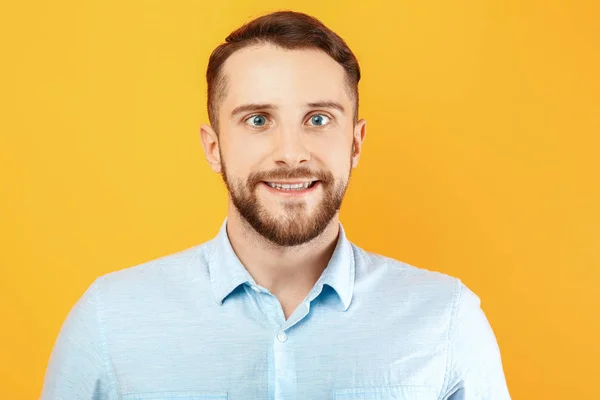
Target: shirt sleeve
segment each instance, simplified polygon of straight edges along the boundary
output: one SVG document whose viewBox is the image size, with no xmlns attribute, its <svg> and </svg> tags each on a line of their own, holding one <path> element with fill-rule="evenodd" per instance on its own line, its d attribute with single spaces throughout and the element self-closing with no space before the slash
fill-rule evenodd
<svg viewBox="0 0 600 400">
<path fill-rule="evenodd" d="M 446 379 L 442 399 L 447 400 L 511 400 L 503 370 L 499 347 L 491 327 L 484 313 L 480 307 L 480 298 L 463 284 L 459 282 L 459 286 L 456 300 L 454 321 L 450 327 L 449 360 Z"/>
<path fill-rule="evenodd" d="M 115 386 L 111 381 L 107 361 L 104 341 L 99 323 L 98 280 L 89 287 L 72 308 L 64 321 L 51 353 L 42 389 L 41 400 L 116 400 L 118 396 Z"/>
</svg>

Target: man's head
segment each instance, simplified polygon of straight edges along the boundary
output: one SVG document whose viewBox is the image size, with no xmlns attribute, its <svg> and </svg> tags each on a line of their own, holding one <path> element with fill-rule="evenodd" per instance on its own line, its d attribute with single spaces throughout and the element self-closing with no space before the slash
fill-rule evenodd
<svg viewBox="0 0 600 400">
<path fill-rule="evenodd" d="M 342 39 L 313 17 L 295 12 L 277 12 L 256 19 L 233 32 L 211 55 L 207 72 L 209 116 L 211 127 L 203 125 L 201 135 L 206 156 L 214 171 L 221 173 L 235 210 L 260 234 L 278 246 L 292 246 L 306 243 L 321 234 L 338 212 L 347 186 L 351 171 L 357 164 L 366 129 L 364 120 L 358 120 L 358 83 L 360 79 L 360 70 L 355 57 Z"/>
</svg>

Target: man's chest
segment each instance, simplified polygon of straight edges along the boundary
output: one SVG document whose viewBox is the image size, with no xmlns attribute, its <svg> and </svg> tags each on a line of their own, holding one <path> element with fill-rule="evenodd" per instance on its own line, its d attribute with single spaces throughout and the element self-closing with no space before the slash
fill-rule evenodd
<svg viewBox="0 0 600 400">
<path fill-rule="evenodd" d="M 357 400 L 362 399 L 408 399 L 423 400 L 436 399 L 443 382 L 446 365 L 446 337 L 444 331 L 423 323 L 391 319 L 379 319 L 378 324 L 363 317 L 364 323 L 320 323 L 317 315 L 311 316 L 286 329 L 281 329 L 268 323 L 254 324 L 249 321 L 239 321 L 228 324 L 216 323 L 211 327 L 205 323 L 166 327 L 160 332 L 139 332 L 134 342 L 128 342 L 131 338 L 124 338 L 118 343 L 130 343 L 127 347 L 113 342 L 112 348 L 120 350 L 110 354 L 124 399 L 239 399 L 310 400 L 329 399 Z"/>
</svg>

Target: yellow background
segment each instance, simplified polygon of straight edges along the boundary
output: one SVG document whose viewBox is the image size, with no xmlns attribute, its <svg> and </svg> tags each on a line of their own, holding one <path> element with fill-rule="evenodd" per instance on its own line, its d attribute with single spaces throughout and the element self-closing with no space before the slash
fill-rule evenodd
<svg viewBox="0 0 600 400">
<path fill-rule="evenodd" d="M 226 211 L 226 191 L 204 161 L 197 128 L 206 120 L 204 75 L 209 54 L 236 26 L 264 12 L 286 8 L 312 13 L 345 38 L 359 59 L 363 73 L 360 115 L 369 121 L 363 157 L 343 206 L 342 219 L 351 239 L 359 246 L 421 267 L 457 276 L 479 295 L 501 347 L 509 387 L 514 399 L 600 399 L 600 300 L 600 194 L 598 153 L 600 149 L 600 6 L 598 1 L 471 0 L 334 2 L 321 0 L 277 1 L 60 1 L 6 2 L 0 14 L 2 44 L 0 160 L 0 399 L 37 399 L 51 348 L 67 312 L 95 277 L 189 247 L 214 237 Z"/>
</svg>

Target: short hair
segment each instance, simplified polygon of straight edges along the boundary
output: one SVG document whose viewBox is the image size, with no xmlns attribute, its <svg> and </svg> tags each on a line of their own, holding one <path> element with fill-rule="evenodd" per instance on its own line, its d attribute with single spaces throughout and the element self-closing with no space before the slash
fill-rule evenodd
<svg viewBox="0 0 600 400">
<path fill-rule="evenodd" d="M 206 75 L 207 83 L 207 104 L 209 120 L 212 127 L 218 134 L 218 110 L 227 90 L 227 83 L 222 71 L 225 61 L 236 51 L 252 45 L 263 44 L 272 44 L 288 50 L 301 49 L 318 49 L 323 51 L 343 67 L 347 76 L 347 88 L 350 96 L 354 101 L 354 122 L 358 120 L 358 84 L 360 80 L 360 68 L 356 57 L 342 38 L 317 19 L 304 13 L 291 11 L 277 11 L 256 18 L 230 33 L 225 42 L 214 49 L 209 59 Z"/>
</svg>

